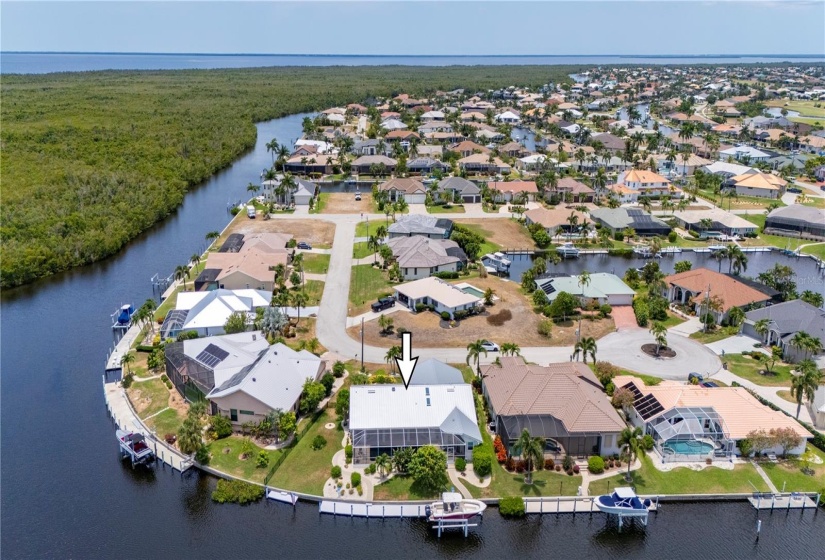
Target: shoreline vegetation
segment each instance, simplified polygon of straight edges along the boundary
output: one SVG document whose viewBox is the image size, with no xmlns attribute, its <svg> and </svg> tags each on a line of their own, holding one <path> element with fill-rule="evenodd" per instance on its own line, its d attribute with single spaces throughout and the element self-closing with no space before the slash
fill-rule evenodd
<svg viewBox="0 0 825 560">
<path fill-rule="evenodd" d="M 413 94 L 460 88 L 479 90 L 516 84 L 531 86 L 565 81 L 582 66 L 463 66 L 441 67 L 392 66 L 346 67 L 280 67 L 212 70 L 110 71 L 4 76 L 0 87 L 3 103 L 0 107 L 3 181 L 0 236 L 3 259 L 0 268 L 0 288 L 10 288 L 114 255 L 135 237 L 173 212 L 183 201 L 185 193 L 228 165 L 256 144 L 255 123 L 388 95 L 414 87 Z"/>
</svg>

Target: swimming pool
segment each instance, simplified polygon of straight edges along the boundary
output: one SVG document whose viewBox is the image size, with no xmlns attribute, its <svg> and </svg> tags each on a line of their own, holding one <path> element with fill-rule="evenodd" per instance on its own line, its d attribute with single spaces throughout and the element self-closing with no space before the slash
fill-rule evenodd
<svg viewBox="0 0 825 560">
<path fill-rule="evenodd" d="M 713 450 L 713 446 L 706 442 L 694 440 L 680 440 L 676 441 L 668 441 L 664 443 L 663 448 L 677 454 L 690 455 L 705 455 L 709 453 Z"/>
<path fill-rule="evenodd" d="M 484 292 L 470 285 L 460 287 L 462 291 L 470 295 L 481 298 L 484 297 Z"/>
</svg>

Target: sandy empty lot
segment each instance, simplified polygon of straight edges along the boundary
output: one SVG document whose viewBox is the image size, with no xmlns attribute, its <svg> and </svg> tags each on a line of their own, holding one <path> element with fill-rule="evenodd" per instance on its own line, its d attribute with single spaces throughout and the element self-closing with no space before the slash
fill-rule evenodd
<svg viewBox="0 0 825 560">
<path fill-rule="evenodd" d="M 531 248 L 535 245 L 528 233 L 525 226 L 511 219 L 504 218 L 498 219 L 454 219 L 455 223 L 465 225 L 472 225 L 477 227 L 480 234 L 485 236 L 487 240 L 504 248 Z"/>
<path fill-rule="evenodd" d="M 264 220 L 260 218 L 250 219 L 243 215 L 239 215 L 219 240 L 218 247 L 230 233 L 240 233 L 244 234 L 264 232 L 285 233 L 290 233 L 299 241 L 308 241 L 312 246 L 321 245 L 331 247 L 335 231 L 335 224 L 321 220 L 313 219 L 283 219 L 279 218 Z"/>
<path fill-rule="evenodd" d="M 414 334 L 415 347 L 464 347 L 470 342 L 480 339 L 488 339 L 498 343 L 515 342 L 521 347 L 544 346 L 565 346 L 574 344 L 576 339 L 575 331 L 578 325 L 572 321 L 555 325 L 550 340 L 538 334 L 537 327 L 543 317 L 533 312 L 531 303 L 520 293 L 518 284 L 493 277 L 484 279 L 474 278 L 466 281 L 479 289 L 493 288 L 500 299 L 485 314 L 460 321 L 455 328 L 448 328 L 435 313 L 394 313 L 390 315 L 393 319 L 395 328 L 404 327 Z M 388 347 L 399 344 L 399 338 L 394 334 L 382 336 L 376 320 L 365 324 L 365 342 L 371 346 Z M 616 330 L 612 319 L 595 321 L 582 320 L 583 336 L 601 337 Z M 512 318 L 499 327 L 488 323 L 487 316 L 498 313 L 505 309 L 512 313 Z M 348 329 L 349 336 L 360 341 L 360 326 Z"/>
<path fill-rule="evenodd" d="M 372 213 L 372 193 L 362 193 L 362 201 L 356 201 L 354 193 L 329 193 L 327 202 L 322 212 L 325 214 L 347 214 Z"/>
</svg>

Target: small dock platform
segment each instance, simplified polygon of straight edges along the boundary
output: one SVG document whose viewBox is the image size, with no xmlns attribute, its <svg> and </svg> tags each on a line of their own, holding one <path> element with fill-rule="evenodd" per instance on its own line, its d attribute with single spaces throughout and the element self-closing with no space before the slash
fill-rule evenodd
<svg viewBox="0 0 825 560">
<path fill-rule="evenodd" d="M 587 513 L 602 513 L 595 504 L 596 496 L 588 496 L 584 497 L 557 497 L 525 498 L 525 512 L 529 514 L 564 514 Z M 654 499 L 648 511 L 656 511 L 658 508 L 658 499 Z"/>
<path fill-rule="evenodd" d="M 384 518 L 421 518 L 426 516 L 425 510 L 428 505 L 423 503 L 419 504 L 404 503 L 400 504 L 392 503 L 381 503 L 377 504 L 369 503 L 349 502 L 333 500 L 322 500 L 319 505 L 319 513 L 353 517 Z"/>
<path fill-rule="evenodd" d="M 748 500 L 754 508 L 761 511 L 768 510 L 811 509 L 815 509 L 819 496 L 818 494 L 813 495 L 802 493 L 792 493 L 778 494 L 762 493 L 748 498 Z"/>
<path fill-rule="evenodd" d="M 123 355 L 129 352 L 133 344 L 140 334 L 141 328 L 136 325 L 132 325 L 117 342 L 107 358 L 105 369 L 107 372 L 121 369 L 120 361 Z"/>
</svg>

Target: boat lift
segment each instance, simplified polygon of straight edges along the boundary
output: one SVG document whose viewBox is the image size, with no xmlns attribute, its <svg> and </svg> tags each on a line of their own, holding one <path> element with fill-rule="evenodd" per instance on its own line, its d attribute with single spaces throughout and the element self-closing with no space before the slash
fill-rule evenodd
<svg viewBox="0 0 825 560">
<path fill-rule="evenodd" d="M 119 443 L 121 459 L 129 457 L 133 469 L 137 465 L 144 464 L 148 466 L 154 464 L 155 456 L 153 450 L 146 443 L 145 437 L 142 434 L 134 432 L 127 432 L 123 430 L 117 430 L 116 435 Z"/>
</svg>

